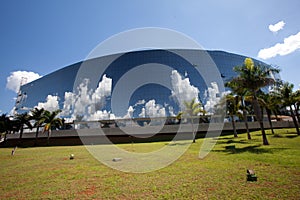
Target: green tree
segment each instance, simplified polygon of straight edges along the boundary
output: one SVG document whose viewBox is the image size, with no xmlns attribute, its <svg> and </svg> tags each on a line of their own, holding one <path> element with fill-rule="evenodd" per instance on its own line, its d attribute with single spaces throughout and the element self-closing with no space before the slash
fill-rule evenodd
<svg viewBox="0 0 300 200">
<path fill-rule="evenodd" d="M 295 113 L 297 117 L 298 122 L 300 122 L 300 118 L 299 114 L 300 108 L 300 90 L 296 90 L 298 91 L 294 92 L 295 103 L 294 104 L 295 109 Z"/>
<path fill-rule="evenodd" d="M 265 108 L 269 123 L 272 133 L 273 135 L 274 133 L 274 132 L 271 115 L 272 115 L 273 112 L 275 116 L 279 112 L 278 99 L 277 97 L 272 94 L 274 93 L 262 93 L 262 91 L 259 95 L 259 102 L 261 106 L 261 107 Z"/>
<path fill-rule="evenodd" d="M 4 135 L 3 141 L 5 142 L 8 134 L 9 134 L 9 133 L 11 129 L 11 121 L 9 117 L 5 114 L 2 114 L 0 117 L 0 132 L 1 136 L 0 134 L 1 137 L 0 138 L 2 142 L 2 135 Z"/>
<path fill-rule="evenodd" d="M 32 129 L 32 126 L 30 122 L 31 118 L 31 117 L 26 111 L 25 113 L 17 114 L 15 116 L 15 125 L 19 126 L 20 128 L 19 144 L 20 143 L 21 143 L 22 138 L 23 136 L 24 128 L 25 124 L 29 129 Z"/>
<path fill-rule="evenodd" d="M 295 112 L 293 108 L 297 104 L 298 98 L 297 100 L 297 95 L 296 91 L 294 94 L 293 89 L 294 85 L 287 82 L 285 82 L 276 90 L 274 92 L 275 96 L 276 94 L 278 98 L 281 99 L 282 106 L 286 108 L 287 106 L 289 109 L 298 135 L 300 135 L 300 133 L 298 123 Z"/>
<path fill-rule="evenodd" d="M 232 125 L 234 134 L 234 137 L 238 137 L 235 122 L 235 116 L 238 116 L 239 114 L 239 106 L 240 108 L 239 98 L 238 96 L 234 96 L 230 94 L 226 95 L 226 106 L 227 116 L 228 114 L 231 118 Z"/>
<path fill-rule="evenodd" d="M 181 120 L 182 115 L 188 115 L 186 116 L 190 117 L 192 127 L 193 143 L 195 143 L 196 139 L 196 135 L 197 131 L 195 127 L 194 128 L 195 119 L 200 113 L 205 114 L 205 110 L 202 108 L 202 104 L 200 102 L 196 102 L 196 98 L 194 98 L 189 102 L 184 101 L 185 109 L 185 110 L 181 112 L 180 111 L 176 118 Z"/>
<path fill-rule="evenodd" d="M 51 132 L 52 128 L 60 128 L 58 127 L 62 126 L 62 121 L 59 117 L 58 119 L 57 116 L 61 111 L 62 110 L 58 110 L 51 112 L 45 109 L 43 117 L 43 121 L 45 124 L 43 132 L 47 132 L 48 136 L 47 137 L 47 144 L 49 144 L 49 140 L 51 136 Z"/>
<path fill-rule="evenodd" d="M 250 141 L 251 138 L 251 135 L 249 129 L 248 121 L 247 116 L 248 112 L 247 111 L 247 107 L 245 101 L 245 97 L 247 97 L 247 89 L 244 88 L 239 86 L 236 82 L 232 81 L 230 81 L 226 83 L 225 86 L 230 88 L 234 94 L 238 95 L 240 98 L 240 108 L 242 109 L 243 115 L 243 121 L 244 121 L 247 133 L 247 137 Z"/>
<path fill-rule="evenodd" d="M 44 115 L 45 111 L 44 108 L 35 108 L 31 110 L 31 119 L 33 119 L 35 121 L 34 126 L 36 128 L 35 141 L 35 145 L 37 145 L 38 135 L 40 126 L 44 123 L 45 119 Z"/>
<path fill-rule="evenodd" d="M 254 64 L 253 60 L 250 58 L 246 58 L 244 62 L 243 66 L 240 66 L 234 67 L 234 71 L 238 72 L 238 76 L 233 78 L 231 81 L 243 88 L 247 89 L 250 95 L 253 97 L 252 104 L 256 118 L 259 123 L 261 130 L 262 134 L 263 142 L 264 145 L 268 145 L 269 143 L 267 139 L 263 123 L 263 117 L 262 115 L 260 106 L 258 102 L 257 93 L 261 88 L 275 84 L 275 80 L 271 77 L 272 73 L 277 73 L 280 71 L 277 69 L 271 68 Z"/>
</svg>

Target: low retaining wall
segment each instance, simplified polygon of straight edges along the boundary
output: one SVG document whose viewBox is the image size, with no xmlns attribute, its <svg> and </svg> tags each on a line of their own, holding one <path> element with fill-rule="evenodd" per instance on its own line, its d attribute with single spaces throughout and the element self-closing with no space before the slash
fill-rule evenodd
<svg viewBox="0 0 300 200">
<path fill-rule="evenodd" d="M 18 145 L 27 146 L 68 145 L 96 144 L 113 143 L 149 142 L 158 141 L 169 141 L 173 139 L 175 135 L 179 132 L 180 139 L 192 139 L 192 128 L 191 124 L 184 124 L 180 125 L 165 125 L 162 127 L 153 126 L 143 127 L 124 127 L 120 128 L 116 127 L 108 128 L 96 129 L 65 130 L 56 131 L 52 131 L 51 138 L 47 142 L 47 134 L 39 133 L 38 139 L 36 143 L 34 132 L 28 133 L 24 133 L 20 144 L 19 134 L 11 134 L 7 136 L 7 141 L 0 143 L 0 147 L 9 147 Z M 208 130 L 213 132 L 218 131 L 222 131 L 222 134 L 232 134 L 232 122 L 227 122 L 223 124 L 204 123 L 199 124 L 196 138 L 205 137 Z M 288 121 L 272 122 L 273 128 L 294 128 L 293 122 Z M 245 132 L 246 127 L 244 122 L 236 122 L 236 129 L 240 132 Z M 260 129 L 258 122 L 248 122 L 249 129 L 253 131 Z M 271 128 L 268 122 L 264 122 L 264 127 L 267 129 Z M 157 134 L 152 134 L 153 129 L 158 129 Z"/>
</svg>

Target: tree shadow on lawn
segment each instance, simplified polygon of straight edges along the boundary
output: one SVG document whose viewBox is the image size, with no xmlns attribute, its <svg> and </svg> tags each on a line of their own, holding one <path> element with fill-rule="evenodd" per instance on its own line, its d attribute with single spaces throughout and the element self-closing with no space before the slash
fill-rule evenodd
<svg viewBox="0 0 300 200">
<path fill-rule="evenodd" d="M 218 140 L 217 144 L 230 144 L 234 143 L 239 144 L 249 144 L 249 140 L 238 140 L 238 141 L 231 139 L 227 138 L 230 140 L 222 140 L 224 141 Z"/>
<path fill-rule="evenodd" d="M 211 150 L 214 152 L 223 152 L 229 154 L 238 154 L 247 152 L 255 154 L 270 153 L 272 154 L 277 152 L 280 151 L 289 149 L 287 148 L 259 148 L 263 146 L 261 145 L 251 145 L 253 146 L 248 146 L 239 148 L 233 147 L 235 148 L 226 149 L 226 147 L 225 146 L 223 150 Z"/>
<path fill-rule="evenodd" d="M 165 144 L 165 145 L 170 146 L 174 146 L 178 145 L 182 146 L 186 145 L 190 145 L 193 143 L 190 141 L 183 141 L 185 142 L 177 141 L 172 141 L 170 142 Z"/>
<path fill-rule="evenodd" d="M 289 135 L 284 137 L 289 138 L 291 139 L 299 136 L 297 135 Z"/>
<path fill-rule="evenodd" d="M 286 133 L 276 133 L 273 135 L 271 136 L 278 138 L 287 138 L 291 139 L 295 138 L 299 136 L 296 132 L 290 132 Z"/>
</svg>

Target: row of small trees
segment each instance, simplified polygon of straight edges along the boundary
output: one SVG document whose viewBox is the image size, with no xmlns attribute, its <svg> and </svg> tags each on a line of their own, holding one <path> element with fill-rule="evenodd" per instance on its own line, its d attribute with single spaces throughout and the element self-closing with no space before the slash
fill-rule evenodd
<svg viewBox="0 0 300 200">
<path fill-rule="evenodd" d="M 285 115 L 291 115 L 297 131 L 298 135 L 300 135 L 298 124 L 300 120 L 299 116 L 300 98 L 300 91 L 293 92 L 293 84 L 279 80 L 273 78 L 275 74 L 279 73 L 279 69 L 256 65 L 251 58 L 246 58 L 243 65 L 234 67 L 234 70 L 238 75 L 224 85 L 231 89 L 231 93 L 222 98 L 216 107 L 216 109 L 226 109 L 226 115 L 230 117 L 232 123 L 234 136 L 238 137 L 235 124 L 235 117 L 237 116 L 244 121 L 246 126 L 248 139 L 251 139 L 248 123 L 248 115 L 254 115 L 259 124 L 261 129 L 263 142 L 264 146 L 269 144 L 266 134 L 263 121 L 264 111 L 265 110 L 273 134 L 274 134 L 271 117 L 272 113 L 276 116 L 285 111 Z M 202 104 L 194 99 L 189 102 L 185 102 L 185 110 L 178 114 L 177 118 L 180 118 L 184 114 L 191 116 L 205 115 L 205 111 Z M 266 93 L 261 89 L 270 86 L 273 88 Z M 195 142 L 196 131 L 192 126 L 193 138 L 193 142 Z M 287 113 L 287 106 L 289 109 L 289 113 Z"/>
<path fill-rule="evenodd" d="M 248 137 L 248 139 L 252 139 L 248 128 L 247 117 L 248 114 L 253 114 L 260 125 L 264 145 L 268 145 L 269 143 L 267 139 L 263 122 L 263 114 L 265 109 L 272 132 L 274 134 L 272 123 L 271 114 L 274 114 L 276 117 L 285 110 L 285 114 L 290 114 L 295 125 L 298 135 L 300 135 L 299 128 L 298 129 L 300 98 L 300 91 L 293 92 L 293 84 L 272 78 L 273 74 L 279 73 L 278 69 L 255 65 L 252 59 L 246 58 L 243 66 L 238 66 L 233 69 L 238 73 L 238 76 L 226 83 L 227 87 L 231 88 L 232 93 L 225 96 L 226 100 L 227 114 L 232 117 L 234 135 L 237 137 L 233 115 L 241 115 L 246 126 Z M 272 89 L 268 93 L 264 93 L 261 89 L 272 85 Z M 287 106 L 290 113 L 287 113 Z"/>
<path fill-rule="evenodd" d="M 0 131 L 4 136 L 4 141 L 5 141 L 8 134 L 14 133 L 18 133 L 20 134 L 19 139 L 20 144 L 23 136 L 24 128 L 26 127 L 31 130 L 34 128 L 36 129 L 36 133 L 35 138 L 36 138 L 35 143 L 37 143 L 38 136 L 40 127 L 43 127 L 43 133 L 47 133 L 47 143 L 49 143 L 49 139 L 51 136 L 51 131 L 53 128 L 57 128 L 62 126 L 63 124 L 62 120 L 56 116 L 61 112 L 61 110 L 49 111 L 42 108 L 33 108 L 28 114 L 27 112 L 14 115 L 13 117 L 7 116 L 6 114 L 2 114 L 0 117 Z"/>
</svg>

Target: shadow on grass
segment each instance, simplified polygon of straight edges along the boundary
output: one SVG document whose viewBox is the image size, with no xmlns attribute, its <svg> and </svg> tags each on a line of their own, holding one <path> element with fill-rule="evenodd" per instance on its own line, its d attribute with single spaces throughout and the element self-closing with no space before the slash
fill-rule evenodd
<svg viewBox="0 0 300 200">
<path fill-rule="evenodd" d="M 232 143 L 241 144 L 249 144 L 249 141 L 245 140 L 241 140 L 237 141 L 230 139 L 228 140 L 227 140 L 223 141 L 225 140 L 221 141 L 219 139 L 217 144 L 234 144 Z"/>
<path fill-rule="evenodd" d="M 164 145 L 170 146 L 174 146 L 179 145 L 183 146 L 184 145 L 189 145 L 193 142 L 189 141 L 191 142 L 173 142 L 167 143 Z"/>
<path fill-rule="evenodd" d="M 292 132 L 294 133 L 287 133 L 281 134 L 283 133 L 280 134 L 276 133 L 273 135 L 272 136 L 276 138 L 291 138 L 289 139 L 295 138 L 299 136 L 296 132 Z"/>
<path fill-rule="evenodd" d="M 294 138 L 299 136 L 297 135 L 288 135 L 284 137 L 288 138 Z"/>
<path fill-rule="evenodd" d="M 262 148 L 261 149 L 262 145 L 251 145 L 253 146 L 249 146 L 238 148 L 232 148 L 228 149 L 227 150 L 225 146 L 224 148 L 226 149 L 221 150 L 213 150 L 211 151 L 218 152 L 223 152 L 229 154 L 238 154 L 247 152 L 255 154 L 270 153 L 272 154 L 277 152 L 280 151 L 288 149 L 289 148 Z"/>
</svg>

